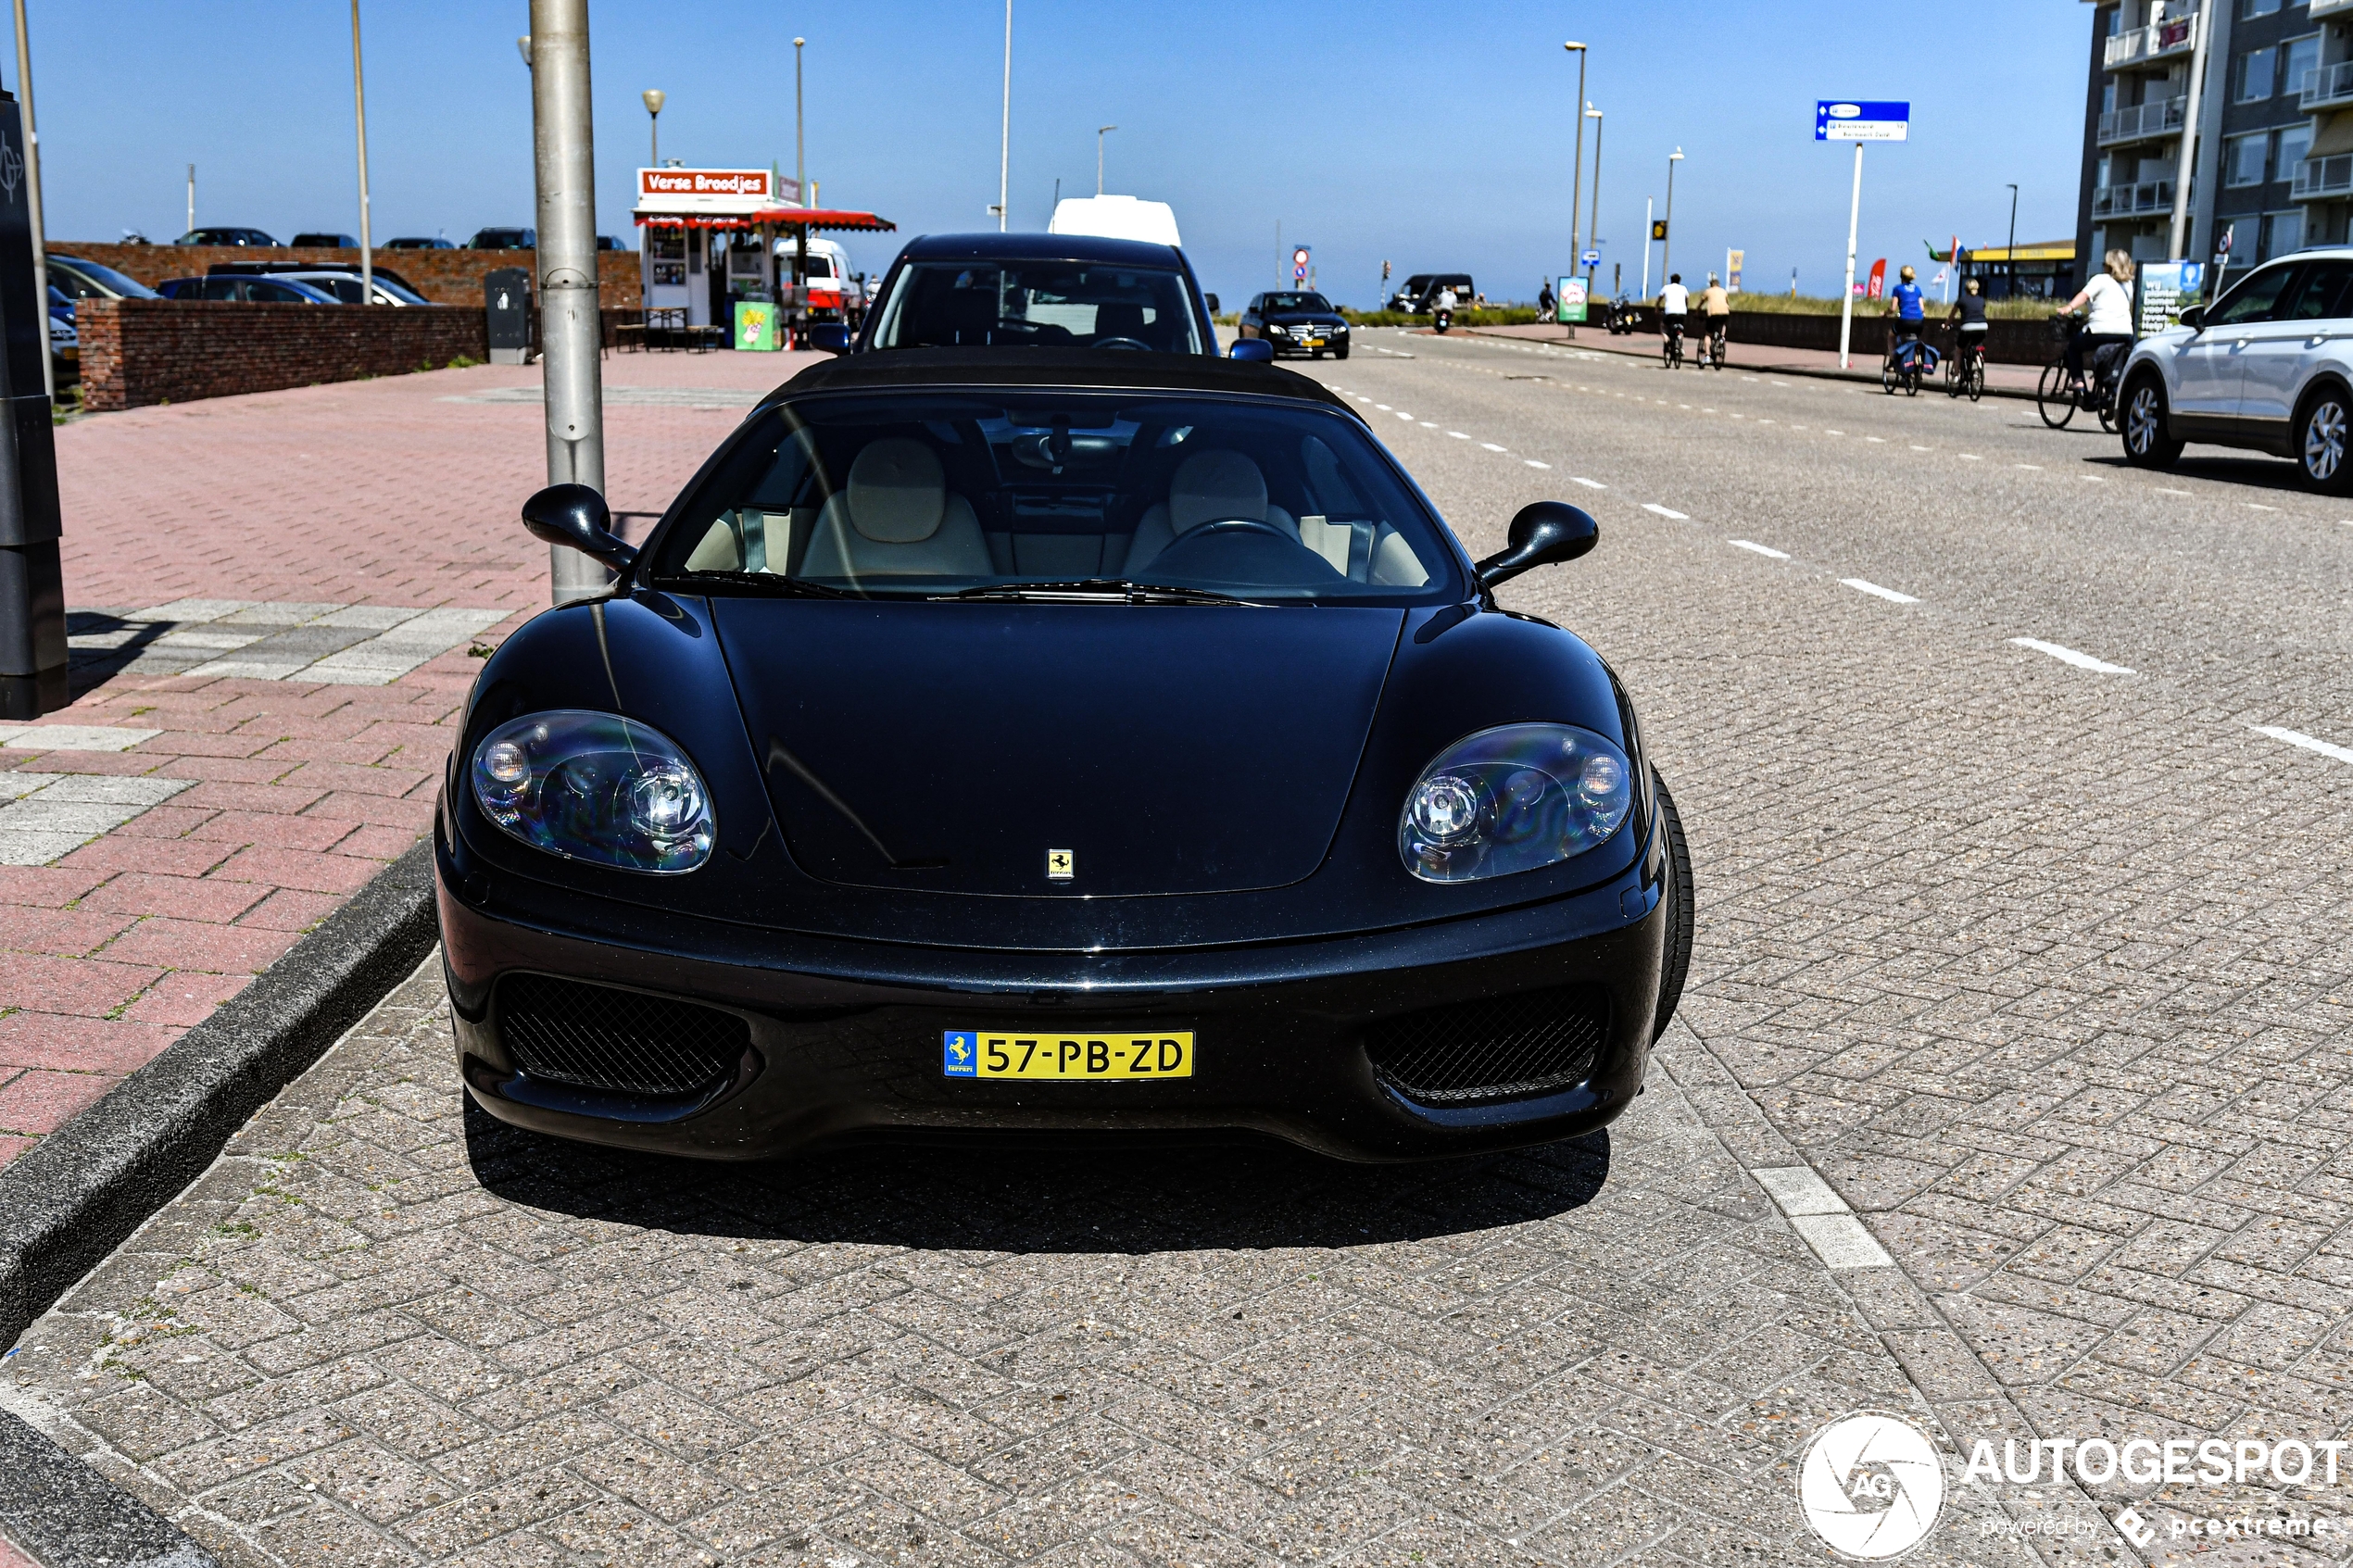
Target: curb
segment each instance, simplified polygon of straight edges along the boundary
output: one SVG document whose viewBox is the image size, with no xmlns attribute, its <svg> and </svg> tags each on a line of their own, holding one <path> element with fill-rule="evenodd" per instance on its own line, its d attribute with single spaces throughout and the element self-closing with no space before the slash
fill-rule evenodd
<svg viewBox="0 0 2353 1568">
<path fill-rule="evenodd" d="M 13 1345 L 38 1318 L 211 1164 L 229 1138 L 422 963 L 436 938 L 432 845 L 428 839 L 396 859 L 247 986 L 98 1101 L 0 1172 L 0 1346 Z M 215 1561 L 171 1525 L 15 1417 L 0 1414 L 0 1562 L 13 1539 L 44 1568 L 208 1568 Z"/>
<path fill-rule="evenodd" d="M 1849 382 L 1876 387 L 1881 384 L 1878 372 L 1768 363 L 1748 365 L 1735 364 L 1730 368 L 1771 374 Z M 1494 341 L 1522 344 L 1535 343 L 1550 346 L 1577 348 L 1629 358 L 1656 360 L 1656 350 L 1635 351 L 1594 344 L 1515 337 L 1474 328 L 1459 328 L 1456 332 Z M 2037 394 L 2029 390 L 1986 385 L 1984 396 L 2034 401 Z"/>
<path fill-rule="evenodd" d="M 0 1473 L 7 1476 L 6 1496 L 0 1499 L 0 1560 L 7 1559 L 10 1540 L 40 1568 L 217 1568 L 219 1561 L 142 1502 L 122 1492 L 17 1417 L 0 1411 Z"/>
</svg>

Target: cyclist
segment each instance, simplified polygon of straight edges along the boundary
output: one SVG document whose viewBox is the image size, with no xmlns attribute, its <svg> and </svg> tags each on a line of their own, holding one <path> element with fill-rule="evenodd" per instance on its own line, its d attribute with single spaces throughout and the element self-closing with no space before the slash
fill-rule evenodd
<svg viewBox="0 0 2353 1568">
<path fill-rule="evenodd" d="M 1673 274 L 1662 290 L 1658 302 L 1663 329 L 1671 345 L 1679 345 L 1683 335 L 1689 309 L 1689 292 L 1681 282 L 1680 274 Z"/>
<path fill-rule="evenodd" d="M 1724 345 L 1730 310 L 1729 295 L 1712 271 L 1699 300 L 1705 329 L 1704 341 L 1712 362 L 1720 368 L 1723 362 Z"/>
<path fill-rule="evenodd" d="M 1548 321 L 1553 319 L 1555 309 L 1555 300 L 1548 280 L 1541 285 L 1537 300 L 1538 308 L 1541 318 Z"/>
<path fill-rule="evenodd" d="M 2072 384 L 2083 385 L 2085 353 L 2093 353 L 2095 373 L 2099 367 L 2098 353 L 2113 345 L 2129 345 L 2133 340 L 2129 285 L 2134 274 L 2134 265 L 2128 252 L 2116 248 L 2105 253 L 2103 272 L 2095 276 L 2058 312 L 2062 316 L 2072 316 L 2080 309 L 2086 315 L 2085 330 L 2073 335 L 2064 354 Z"/>
<path fill-rule="evenodd" d="M 1918 345 L 1924 330 L 1924 295 L 1917 283 L 1915 270 L 1909 264 L 1901 267 L 1898 284 L 1888 293 L 1888 312 L 1896 318 L 1888 356 L 1892 362 L 1902 358 L 1908 345 Z"/>
<path fill-rule="evenodd" d="M 1952 308 L 1951 319 L 1957 322 L 1957 358 L 1964 358 L 1972 352 L 1982 356 L 1990 329 L 1980 279 L 1970 278 L 1964 282 L 1962 294 Z"/>
</svg>

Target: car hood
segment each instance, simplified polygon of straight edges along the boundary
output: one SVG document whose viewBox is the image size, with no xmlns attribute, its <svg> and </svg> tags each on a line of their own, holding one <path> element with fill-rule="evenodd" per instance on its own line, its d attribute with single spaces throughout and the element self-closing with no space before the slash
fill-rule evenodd
<svg viewBox="0 0 2353 1568">
<path fill-rule="evenodd" d="M 746 727 L 792 859 L 811 875 L 839 884 L 932 893 L 1057 898 L 1198 894 L 1277 887 L 1308 878 L 1325 859 L 1350 794 L 1405 613 L 1397 608 L 785 601 L 722 598 L 711 609 Z M 1053 853 L 1070 856 L 1067 880 L 1048 875 Z"/>
<path fill-rule="evenodd" d="M 1271 324 L 1281 324 L 1286 326 L 1309 325 L 1340 327 L 1346 324 L 1344 319 L 1336 313 L 1315 312 L 1272 312 L 1263 318 Z"/>
</svg>

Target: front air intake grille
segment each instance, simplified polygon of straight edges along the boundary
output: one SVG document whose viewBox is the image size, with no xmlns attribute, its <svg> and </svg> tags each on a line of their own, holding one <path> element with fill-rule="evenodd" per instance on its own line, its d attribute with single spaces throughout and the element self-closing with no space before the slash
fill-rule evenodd
<svg viewBox="0 0 2353 1568">
<path fill-rule="evenodd" d="M 1531 1097 L 1569 1088 L 1589 1077 L 1608 1029 L 1609 1002 L 1606 991 L 1595 986 L 1569 986 L 1464 1002 L 1403 1015 L 1377 1023 L 1366 1035 L 1366 1050 L 1381 1080 L 1406 1098 L 1436 1106 L 1453 1107 Z"/>
<path fill-rule="evenodd" d="M 749 1047 L 749 1029 L 743 1018 L 710 1008 L 624 990 L 526 973 L 511 973 L 499 980 L 497 996 L 502 1041 L 519 1066 L 531 1077 L 594 1089 L 652 1096 L 680 1095 L 706 1088 L 738 1067 Z"/>
</svg>

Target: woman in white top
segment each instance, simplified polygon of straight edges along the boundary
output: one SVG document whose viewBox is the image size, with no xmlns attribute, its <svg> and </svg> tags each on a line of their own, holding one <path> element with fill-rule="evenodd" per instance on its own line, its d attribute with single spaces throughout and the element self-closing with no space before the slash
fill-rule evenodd
<svg viewBox="0 0 2353 1568">
<path fill-rule="evenodd" d="M 2064 355 L 2071 378 L 2080 385 L 2083 377 L 2085 353 L 2095 354 L 2110 345 L 2130 345 L 2133 341 L 2131 283 L 2135 267 L 2127 251 L 2112 249 L 2106 254 L 2104 272 L 2094 277 L 2061 310 L 2062 316 L 2085 311 L 2087 330 L 2074 337 Z"/>
</svg>

